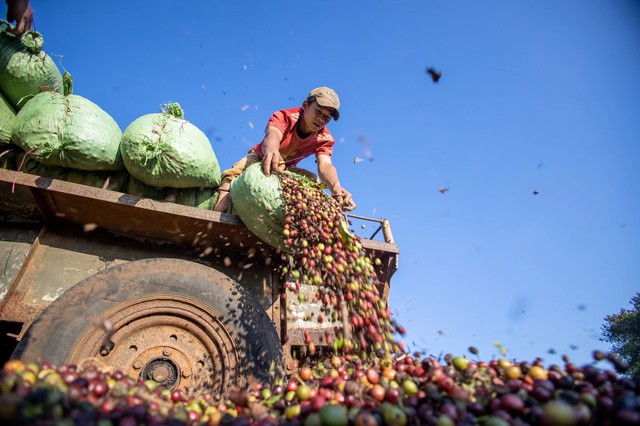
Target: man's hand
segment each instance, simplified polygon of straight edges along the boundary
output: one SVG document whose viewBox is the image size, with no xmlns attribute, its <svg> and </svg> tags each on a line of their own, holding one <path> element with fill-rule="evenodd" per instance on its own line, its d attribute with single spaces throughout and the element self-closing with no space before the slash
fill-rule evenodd
<svg viewBox="0 0 640 426">
<path fill-rule="evenodd" d="M 352 198 L 352 194 L 338 185 L 333 187 L 331 191 L 333 196 L 343 210 L 351 211 L 355 209 L 356 205 Z"/>
<path fill-rule="evenodd" d="M 266 176 L 270 176 L 271 172 L 280 171 L 284 171 L 285 167 L 285 162 L 280 154 L 279 149 L 283 136 L 280 130 L 272 126 L 268 126 L 260 148 L 264 156 L 262 160 L 262 165 L 263 171 Z"/>
<path fill-rule="evenodd" d="M 16 21 L 15 28 L 8 31 L 16 35 L 20 35 L 31 29 L 33 21 L 33 13 L 28 0 L 6 0 L 7 6 L 7 12 L 6 17 L 9 22 Z"/>
<path fill-rule="evenodd" d="M 272 171 L 277 171 L 281 172 L 285 170 L 285 162 L 279 152 L 280 151 L 269 151 L 265 153 L 262 161 L 262 165 L 263 171 L 266 176 L 270 176 Z"/>
</svg>

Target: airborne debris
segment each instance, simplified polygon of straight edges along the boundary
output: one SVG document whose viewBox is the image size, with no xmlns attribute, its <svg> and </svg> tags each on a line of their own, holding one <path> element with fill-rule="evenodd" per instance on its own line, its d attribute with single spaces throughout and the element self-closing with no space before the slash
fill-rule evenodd
<svg viewBox="0 0 640 426">
<path fill-rule="evenodd" d="M 614 353 L 608 353 L 607 355 L 607 359 L 615 368 L 618 373 L 622 373 L 623 374 L 627 372 L 629 368 L 629 366 L 626 362 L 622 360 Z"/>
<path fill-rule="evenodd" d="M 356 164 L 364 161 L 365 160 L 359 157 L 357 155 L 354 159 L 354 163 L 356 163 Z"/>
<path fill-rule="evenodd" d="M 440 187 L 438 191 L 442 194 L 444 194 L 449 191 L 449 189 L 444 187 Z"/>
<path fill-rule="evenodd" d="M 115 332 L 113 325 L 110 321 L 100 316 L 95 316 L 91 318 L 91 323 L 105 332 L 101 346 L 102 350 L 106 350 L 110 352 L 112 348 L 113 350 L 114 344 L 111 340 L 111 338 Z"/>
<path fill-rule="evenodd" d="M 438 71 L 434 68 L 432 67 L 428 67 L 430 68 L 427 68 L 426 73 L 431 76 L 433 83 L 438 83 L 438 82 L 442 75 L 442 71 Z"/>
<path fill-rule="evenodd" d="M 602 351 L 598 350 L 594 350 L 592 353 L 594 360 L 599 361 L 607 358 L 607 354 Z"/>
<path fill-rule="evenodd" d="M 358 140 L 364 147 L 364 154 L 365 158 L 369 161 L 373 161 L 373 154 L 370 148 L 369 147 L 371 146 L 371 142 L 362 134 L 361 134 L 357 136 Z"/>
<path fill-rule="evenodd" d="M 506 355 L 507 351 L 503 346 L 500 341 L 496 341 L 495 343 L 494 341 L 494 346 L 498 349 L 501 355 L 504 356 Z"/>
</svg>

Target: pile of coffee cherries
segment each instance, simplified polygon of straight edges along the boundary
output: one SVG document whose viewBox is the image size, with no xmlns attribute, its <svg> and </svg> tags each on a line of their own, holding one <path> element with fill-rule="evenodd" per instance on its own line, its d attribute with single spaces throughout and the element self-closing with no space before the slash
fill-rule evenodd
<svg viewBox="0 0 640 426">
<path fill-rule="evenodd" d="M 222 400 L 213 400 L 209 395 L 187 398 L 177 389 L 161 389 L 152 381 L 136 381 L 116 370 L 101 368 L 91 364 L 80 368 L 74 365 L 25 364 L 16 360 L 6 362 L 0 376 L 0 425 L 98 425 L 103 426 L 154 425 L 262 425 L 346 426 L 469 425 L 640 425 L 640 382 L 593 363 L 578 367 L 565 358 L 564 365 L 545 365 L 538 359 L 526 363 L 503 358 L 486 362 L 472 360 L 464 356 L 447 356 L 441 359 L 405 353 L 384 358 L 364 359 L 354 355 L 335 355 L 303 363 L 284 381 L 231 390 Z"/>
</svg>

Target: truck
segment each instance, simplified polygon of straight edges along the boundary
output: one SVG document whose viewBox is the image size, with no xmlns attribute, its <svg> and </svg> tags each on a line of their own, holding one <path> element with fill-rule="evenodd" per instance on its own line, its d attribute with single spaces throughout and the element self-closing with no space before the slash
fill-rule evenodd
<svg viewBox="0 0 640 426">
<path fill-rule="evenodd" d="M 295 295 L 279 272 L 280 252 L 261 241 L 234 214 L 211 211 L 12 170 L 0 169 L 0 266 L 0 327 L 4 360 L 14 358 L 29 362 L 47 362 L 53 365 L 91 365 L 118 370 L 135 379 L 151 380 L 164 388 L 178 388 L 187 395 L 224 395 L 230 388 L 284 376 L 311 339 L 319 351 L 332 350 L 330 336 L 337 324 L 317 319 L 321 307 L 312 297 L 318 286 L 302 286 Z M 374 224 L 375 232 L 360 241 L 367 253 L 375 258 L 379 291 L 386 302 L 393 274 L 397 270 L 399 252 L 387 220 L 347 215 L 348 220 Z"/>
</svg>

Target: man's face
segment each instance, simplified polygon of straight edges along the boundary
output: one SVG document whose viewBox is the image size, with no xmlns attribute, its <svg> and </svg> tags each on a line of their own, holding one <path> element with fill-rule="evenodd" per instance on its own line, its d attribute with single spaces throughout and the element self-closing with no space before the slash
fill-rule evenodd
<svg viewBox="0 0 640 426">
<path fill-rule="evenodd" d="M 332 108 L 320 106 L 315 100 L 309 103 L 306 100 L 303 104 L 304 113 L 302 117 L 306 127 L 313 132 L 317 132 L 327 125 L 333 116 L 333 112 Z"/>
</svg>

